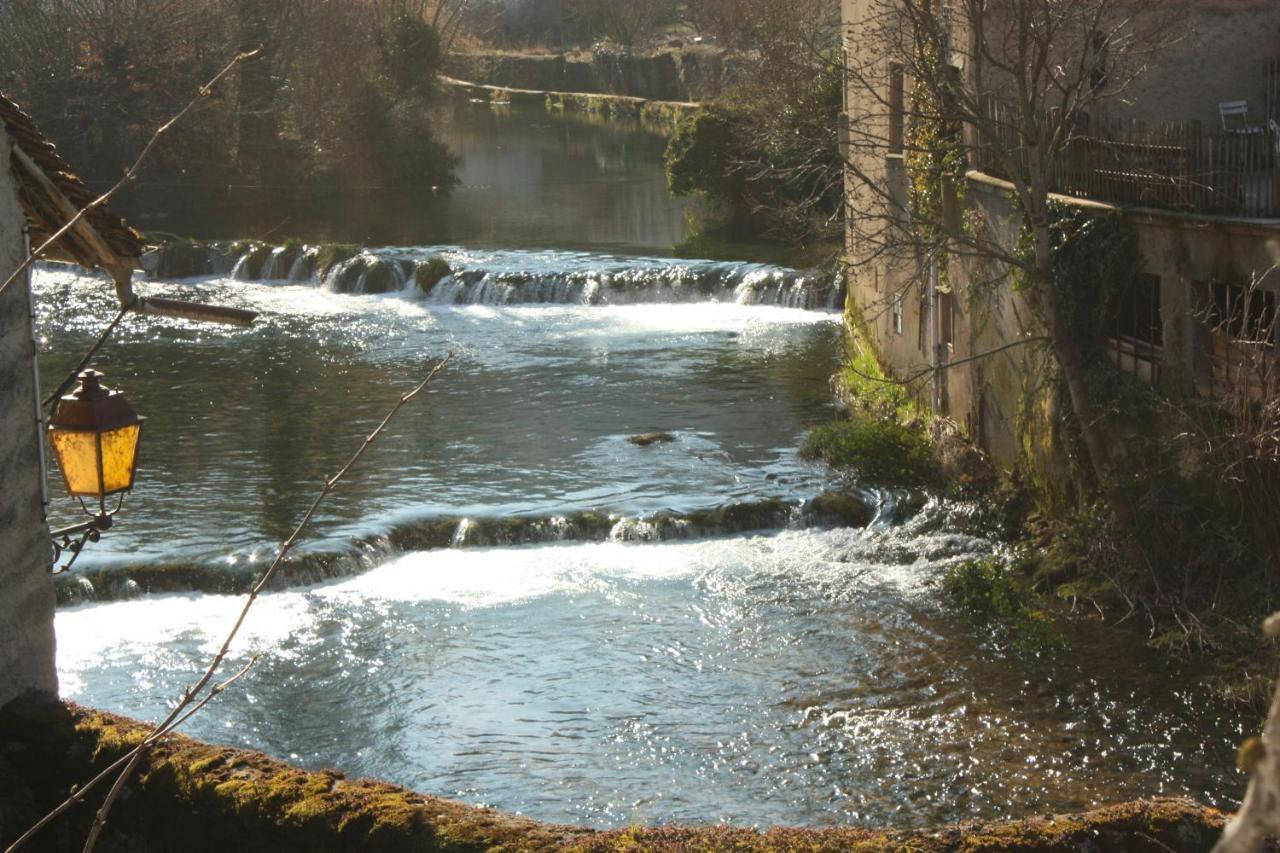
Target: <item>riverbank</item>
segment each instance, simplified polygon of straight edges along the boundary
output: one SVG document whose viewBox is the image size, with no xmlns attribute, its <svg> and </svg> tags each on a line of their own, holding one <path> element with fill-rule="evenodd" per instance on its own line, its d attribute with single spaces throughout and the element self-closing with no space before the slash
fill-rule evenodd
<svg viewBox="0 0 1280 853">
<path fill-rule="evenodd" d="M 578 113 L 610 119 L 622 118 L 639 120 L 645 128 L 668 134 L 683 120 L 697 111 L 701 106 L 696 102 L 649 100 L 641 97 L 625 95 L 515 88 L 510 86 L 483 84 L 441 76 L 440 81 L 457 96 L 486 101 L 496 105 L 516 105 L 540 107 L 551 113 Z"/>
<path fill-rule="evenodd" d="M 971 531 L 1001 545 L 999 553 L 950 568 L 941 585 L 950 603 L 1017 642 L 1039 643 L 1054 624 L 1083 619 L 1135 629 L 1132 636 L 1167 657 L 1192 661 L 1218 702 L 1262 718 L 1274 686 L 1276 642 L 1262 639 L 1260 624 L 1275 608 L 1272 574 L 1256 560 L 1265 549 L 1238 521 L 1227 517 L 1205 481 L 1213 477 L 1207 456 L 1196 460 L 1200 466 L 1173 474 L 1152 460 L 1161 453 L 1182 458 L 1175 445 L 1191 432 L 1184 419 L 1163 421 L 1152 411 L 1167 403 L 1154 394 L 1110 389 L 1116 411 L 1124 411 L 1136 436 L 1125 450 L 1136 462 L 1127 489 L 1138 496 L 1150 529 L 1127 528 L 1100 503 L 1071 504 L 1062 502 L 1063 482 L 1038 480 L 1029 461 L 1005 470 L 973 444 L 961 424 L 929 413 L 927 374 L 905 380 L 886 374 L 867 342 L 858 315 L 846 312 L 846 347 L 851 354 L 835 383 L 844 416 L 810 433 L 804 452 L 866 482 L 911 487 L 925 486 L 982 508 L 967 522 Z"/>
<path fill-rule="evenodd" d="M 722 96 L 733 81 L 741 77 L 747 60 L 710 46 L 684 45 L 647 52 L 623 51 L 604 47 L 573 53 L 486 51 L 455 52 L 446 57 L 443 70 L 451 76 L 503 88 L 629 96 L 646 100 L 682 102 L 710 100 Z"/>
<path fill-rule="evenodd" d="M 1202 851 L 1222 832 L 1224 814 L 1180 798 L 1134 801 L 1079 814 L 1044 816 L 1009 822 L 971 822 L 934 829 L 873 830 L 852 827 L 827 829 L 776 828 L 765 831 L 727 827 L 638 827 L 602 832 L 583 827 L 544 823 L 418 793 L 381 782 L 348 779 L 335 771 L 306 772 L 257 753 L 208 745 L 183 736 L 172 736 L 149 750 L 116 807 L 98 848 L 103 851 L 204 850 L 276 851 L 280 850 L 463 851 L 487 849 L 605 851 L 623 850 L 884 851 L 910 849 L 932 853 L 965 850 L 1064 851 L 1081 849 L 1127 851 Z M 0 779 L 9 793 L 0 803 L 0 843 L 8 842 L 61 800 L 74 783 L 85 781 L 128 752 L 150 729 L 143 723 L 70 704 L 13 703 L 0 714 Z M 67 849 L 84 837 L 100 793 L 45 830 L 30 849 Z"/>
</svg>

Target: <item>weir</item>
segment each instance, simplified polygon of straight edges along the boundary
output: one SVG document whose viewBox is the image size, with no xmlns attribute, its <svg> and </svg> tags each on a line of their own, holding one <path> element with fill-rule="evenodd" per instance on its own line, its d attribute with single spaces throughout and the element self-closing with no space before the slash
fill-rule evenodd
<svg viewBox="0 0 1280 853">
<path fill-rule="evenodd" d="M 192 246 L 161 247 L 144 262 L 154 277 L 164 279 L 176 274 L 230 277 L 239 281 L 305 284 L 340 293 L 365 294 L 395 293 L 411 297 L 423 297 L 436 304 L 506 305 L 525 304 L 604 305 L 707 302 L 727 302 L 835 312 L 841 310 L 844 297 L 843 278 L 832 270 L 801 271 L 767 264 L 649 258 L 614 258 L 570 252 L 477 252 L 456 247 L 359 250 L 343 247 L 346 257 L 336 261 L 333 247 L 214 244 Z M 434 257 L 448 264 L 449 273 L 437 281 L 419 282 L 420 265 Z"/>
<path fill-rule="evenodd" d="M 816 530 L 901 525 L 929 507 L 935 514 L 942 509 L 922 493 L 829 492 L 798 503 L 777 499 L 731 504 L 693 512 L 664 512 L 632 517 L 603 512 L 580 511 L 560 515 L 495 517 L 427 517 L 396 522 L 383 532 L 355 537 L 341 548 L 314 549 L 290 557 L 280 569 L 271 588 L 276 590 L 310 585 L 364 573 L 407 553 L 446 549 L 510 547 L 567 543 L 652 543 L 693 540 L 786 530 Z M 137 598 L 142 595 L 181 592 L 233 594 L 248 588 L 273 555 L 269 548 L 235 559 L 113 561 L 91 570 L 56 578 L 59 606 Z"/>
</svg>

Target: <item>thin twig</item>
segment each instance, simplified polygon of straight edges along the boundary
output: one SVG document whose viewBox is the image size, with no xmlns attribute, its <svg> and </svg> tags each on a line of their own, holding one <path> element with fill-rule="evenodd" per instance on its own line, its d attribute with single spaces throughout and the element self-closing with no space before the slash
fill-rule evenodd
<svg viewBox="0 0 1280 853">
<path fill-rule="evenodd" d="M 204 696 L 200 695 L 216 675 L 252 608 L 303 533 L 322 504 L 373 444 L 382 436 L 390 422 L 405 405 L 416 397 L 440 374 L 453 358 L 451 353 L 436 363 L 425 378 L 415 388 L 402 394 L 383 420 L 365 439 L 357 451 L 337 473 L 325 480 L 321 490 L 293 532 L 284 543 L 273 561 L 252 588 L 236 621 L 203 675 L 185 691 L 181 699 L 166 718 L 139 744 L 75 792 L 8 847 L 4 853 L 14 853 L 50 822 L 84 797 L 119 767 L 124 767 L 95 818 L 95 827 L 105 823 L 111 807 L 123 788 L 124 783 L 147 751 L 156 741 L 176 728 L 207 704 L 227 685 L 238 679 L 256 663 L 256 657 L 235 677 L 215 687 Z M 92 831 L 84 852 L 91 852 L 98 833 Z"/>
<path fill-rule="evenodd" d="M 77 365 L 52 394 L 43 401 L 43 408 L 47 408 L 56 403 L 73 383 L 106 342 L 126 314 L 131 310 L 131 306 L 120 309 L 113 320 L 104 330 L 96 342 L 83 357 Z"/>
<path fill-rule="evenodd" d="M 84 853 L 91 853 L 101 832 L 105 828 L 107 817 L 115 802 L 123 791 L 126 782 L 136 767 L 149 751 L 150 747 L 160 735 L 154 738 L 150 737 L 133 752 L 126 765 L 117 778 L 100 808 L 96 813 L 83 849 Z M 211 689 L 201 701 L 192 707 L 170 726 L 169 730 L 175 728 L 203 708 L 229 686 L 248 673 L 262 656 L 254 655 L 238 673 Z"/>
<path fill-rule="evenodd" d="M 29 253 L 27 257 L 0 286 L 0 295 L 27 271 L 47 250 L 76 226 L 89 212 L 106 204 L 118 191 L 135 178 L 139 170 L 163 136 L 202 100 L 208 96 L 216 84 L 242 62 L 260 54 L 260 49 L 237 55 L 228 65 L 197 91 L 197 96 L 155 132 L 138 157 L 116 184 L 83 208 L 37 248 Z"/>
</svg>

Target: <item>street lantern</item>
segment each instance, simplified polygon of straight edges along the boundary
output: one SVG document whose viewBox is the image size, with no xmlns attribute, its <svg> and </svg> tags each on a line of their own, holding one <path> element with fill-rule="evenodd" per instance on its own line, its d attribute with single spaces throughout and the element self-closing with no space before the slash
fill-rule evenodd
<svg viewBox="0 0 1280 853">
<path fill-rule="evenodd" d="M 113 515 L 119 510 L 125 495 L 134 485 L 137 455 L 144 418 L 140 417 L 121 393 L 102 386 L 99 373 L 91 369 L 79 374 L 80 385 L 70 394 L 62 397 L 48 427 L 49 439 L 68 493 L 80 501 L 92 521 L 53 532 L 55 543 L 55 562 L 63 550 L 71 550 L 78 556 L 86 541 L 97 541 L 101 532 L 111 528 Z M 108 498 L 119 496 L 114 509 L 108 511 Z"/>
</svg>

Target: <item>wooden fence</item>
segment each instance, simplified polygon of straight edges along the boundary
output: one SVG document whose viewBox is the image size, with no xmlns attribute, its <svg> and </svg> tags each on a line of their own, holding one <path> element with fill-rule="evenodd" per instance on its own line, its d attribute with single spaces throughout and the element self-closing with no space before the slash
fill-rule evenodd
<svg viewBox="0 0 1280 853">
<path fill-rule="evenodd" d="M 1053 155 L 1052 188 L 1055 192 L 1123 205 L 1226 216 L 1254 218 L 1280 217 L 1280 133 L 1273 124 L 1243 132 L 1229 132 L 1192 122 L 1149 123 L 1125 122 L 1102 127 L 1082 121 L 1064 148 Z M 976 149 L 976 166 L 994 175 L 1009 178 L 997 151 L 1011 152 L 1016 162 L 1024 148 L 1010 109 L 994 102 L 989 107 L 990 122 Z"/>
</svg>

